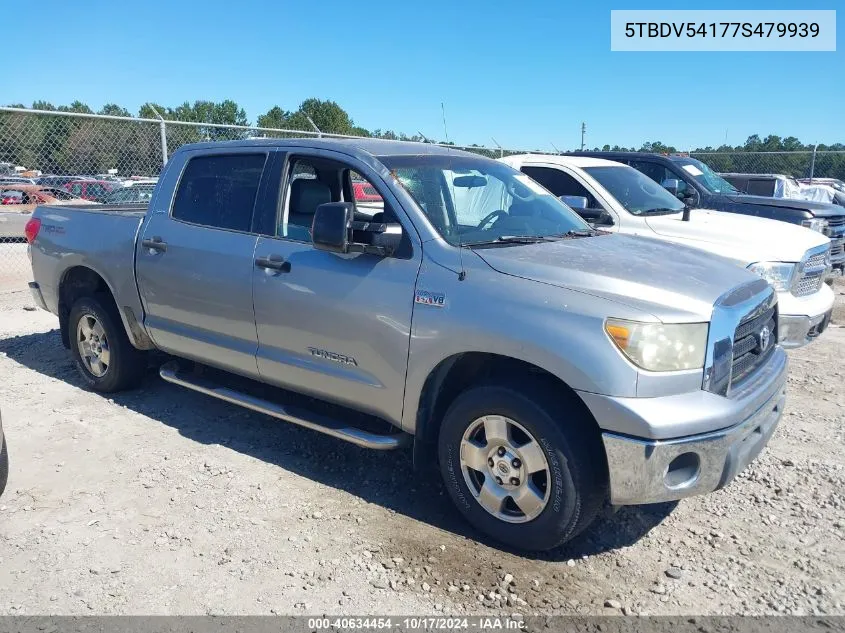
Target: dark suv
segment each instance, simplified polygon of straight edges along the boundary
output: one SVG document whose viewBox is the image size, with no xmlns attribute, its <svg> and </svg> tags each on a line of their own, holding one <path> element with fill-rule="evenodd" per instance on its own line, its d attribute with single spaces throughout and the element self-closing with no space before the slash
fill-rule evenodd
<svg viewBox="0 0 845 633">
<path fill-rule="evenodd" d="M 633 152 L 570 152 L 571 155 L 598 157 L 630 165 L 659 183 L 691 208 L 704 208 L 767 218 L 798 224 L 823 233 L 831 238 L 831 262 L 841 276 L 845 271 L 845 209 L 838 205 L 802 200 L 775 198 L 743 194 L 703 162 L 691 157 Z"/>
</svg>

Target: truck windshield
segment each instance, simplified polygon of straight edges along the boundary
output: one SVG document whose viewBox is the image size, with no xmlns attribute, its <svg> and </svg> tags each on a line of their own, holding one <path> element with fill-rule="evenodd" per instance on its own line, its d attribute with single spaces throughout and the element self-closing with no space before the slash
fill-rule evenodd
<svg viewBox="0 0 845 633">
<path fill-rule="evenodd" d="M 737 194 L 741 193 L 737 189 L 726 180 L 720 176 L 704 163 L 695 159 L 686 159 L 680 163 L 681 168 L 690 175 L 706 189 L 712 193 Z"/>
<path fill-rule="evenodd" d="M 552 239 L 557 237 L 591 235 L 592 228 L 572 210 L 539 184 L 505 164 L 482 158 L 442 155 L 415 155 L 411 156 L 385 156 L 378 158 L 407 191 L 443 238 L 452 245 L 515 244 Z"/>
<path fill-rule="evenodd" d="M 611 166 L 583 167 L 584 171 L 591 176 L 603 187 L 629 212 L 635 215 L 653 215 L 673 213 L 682 211 L 685 207 L 678 199 L 657 183 L 637 170 L 627 166 Z"/>
</svg>

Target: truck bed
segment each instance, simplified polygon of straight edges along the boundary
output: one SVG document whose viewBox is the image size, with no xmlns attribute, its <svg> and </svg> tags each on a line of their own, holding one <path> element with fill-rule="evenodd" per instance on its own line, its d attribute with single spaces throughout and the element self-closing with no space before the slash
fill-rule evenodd
<svg viewBox="0 0 845 633">
<path fill-rule="evenodd" d="M 102 278 L 114 296 L 122 312 L 128 308 L 140 319 L 142 311 L 135 281 L 134 266 L 136 238 L 147 209 L 147 205 L 39 205 L 32 216 L 42 221 L 36 240 L 31 246 L 31 257 L 34 279 L 38 280 L 48 310 L 58 313 L 58 289 L 63 275 L 71 268 L 79 266 L 92 270 Z"/>
</svg>

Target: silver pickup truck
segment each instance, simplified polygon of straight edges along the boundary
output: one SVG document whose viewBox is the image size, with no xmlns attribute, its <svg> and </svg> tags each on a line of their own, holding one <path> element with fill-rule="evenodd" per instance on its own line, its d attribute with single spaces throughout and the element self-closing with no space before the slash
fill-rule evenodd
<svg viewBox="0 0 845 633">
<path fill-rule="evenodd" d="M 434 145 L 371 140 L 248 140 L 183 146 L 168 161 L 148 207 L 38 207 L 27 229 L 34 279 L 30 287 L 38 305 L 58 315 L 62 337 L 87 385 L 107 393 L 136 385 L 149 363 L 144 351 L 158 349 L 173 357 L 159 369 L 166 381 L 373 449 L 393 449 L 413 441 L 415 467 L 437 466 L 459 511 L 480 530 L 512 546 L 542 551 L 568 540 L 591 523 L 602 506 L 663 502 L 716 490 L 731 481 L 765 446 L 783 412 L 788 358 L 777 342 L 777 296 L 763 279 L 720 258 L 678 245 L 596 231 L 534 180 L 500 162 Z"/>
</svg>

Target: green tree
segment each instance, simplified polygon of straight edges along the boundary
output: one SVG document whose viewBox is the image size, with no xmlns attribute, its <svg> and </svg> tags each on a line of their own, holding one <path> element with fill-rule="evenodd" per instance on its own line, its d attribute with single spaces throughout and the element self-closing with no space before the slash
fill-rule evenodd
<svg viewBox="0 0 845 633">
<path fill-rule="evenodd" d="M 322 132 L 338 134 L 353 134 L 354 124 L 348 113 L 334 101 L 328 100 L 324 101 L 316 98 L 309 98 L 302 102 L 296 112 L 290 119 L 297 119 L 297 114 L 302 117 L 295 121 L 299 127 L 294 129 L 312 129 L 303 115 L 310 117 Z M 301 125 L 303 121 L 307 127 Z"/>
</svg>

